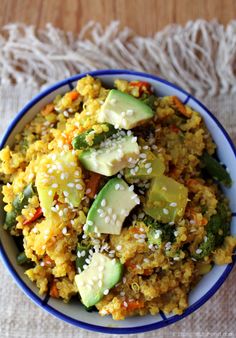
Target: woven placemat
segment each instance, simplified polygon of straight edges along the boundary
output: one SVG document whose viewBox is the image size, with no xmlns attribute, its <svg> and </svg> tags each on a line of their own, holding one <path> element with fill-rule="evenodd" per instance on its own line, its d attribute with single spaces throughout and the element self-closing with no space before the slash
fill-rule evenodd
<svg viewBox="0 0 236 338">
<path fill-rule="evenodd" d="M 82 337 L 93 338 L 94 333 L 78 329 L 53 317 L 32 303 L 17 287 L 0 261 L 0 338 L 7 338 L 47 338 L 56 337 L 61 338 Z M 217 293 L 203 306 L 193 314 L 181 321 L 166 328 L 144 334 L 132 335 L 132 337 L 167 337 L 236 337 L 235 321 L 236 317 L 235 297 L 236 287 L 235 281 L 236 273 L 235 268 Z M 60 50 L 65 52 L 55 57 L 55 53 L 53 58 L 45 54 L 47 49 L 43 44 L 40 48 L 46 51 L 43 56 L 49 60 L 48 68 L 52 64 L 56 71 L 50 75 L 55 80 L 59 80 L 77 71 L 99 68 L 115 65 L 115 68 L 131 68 L 137 70 L 148 70 L 155 74 L 160 73 L 170 80 L 179 83 L 180 71 L 176 70 L 177 78 L 171 78 L 174 73 L 168 73 L 157 59 L 150 59 L 151 51 L 149 55 L 149 65 L 142 65 L 141 61 L 137 63 L 131 59 L 127 64 L 123 63 L 129 56 L 125 52 L 131 32 L 127 30 L 122 34 L 117 30 L 115 36 L 119 35 L 116 45 L 121 56 L 113 56 L 110 50 L 104 51 L 103 39 L 114 38 L 114 33 L 104 37 L 104 32 L 93 30 L 95 42 L 88 50 L 88 42 L 82 46 L 82 40 L 78 40 L 77 44 L 85 48 L 89 56 L 88 63 L 84 60 L 80 60 L 81 53 L 75 51 L 73 55 L 74 60 L 71 65 L 66 63 L 66 50 L 62 45 Z M 232 93 L 234 89 L 232 77 L 228 71 L 228 77 L 231 77 L 232 83 L 224 77 L 219 78 L 219 72 L 216 68 L 215 58 L 210 71 L 213 79 L 216 73 L 216 83 L 209 81 L 204 83 L 195 75 L 195 89 L 191 81 L 185 85 L 186 79 L 182 74 L 182 85 L 201 96 L 203 101 L 218 118 L 227 130 L 235 143 L 236 139 L 236 96 Z M 9 122 L 19 109 L 35 94 L 39 91 L 40 86 L 45 85 L 43 75 L 47 81 L 49 75 L 41 69 L 42 74 L 32 70 L 28 72 L 22 68 L 15 86 L 9 85 L 10 73 L 9 69 L 4 70 L 2 58 L 0 64 L 0 75 L 2 82 L 0 86 L 0 136 Z M 196 27 L 203 29 L 213 36 L 214 30 L 221 32 L 221 38 L 224 34 L 220 29 L 220 25 L 205 23 L 201 21 L 202 27 L 198 21 L 180 30 L 178 27 L 179 35 L 188 32 L 188 43 L 190 43 L 190 32 L 196 31 Z M 96 62 L 98 66 L 92 64 L 93 57 L 90 50 L 98 48 L 99 44 L 102 45 L 102 52 L 107 58 Z M 146 45 L 149 49 L 150 38 L 142 38 L 135 37 L 128 47 L 132 49 L 132 43 L 140 48 Z M 11 32 L 11 41 L 17 38 L 18 26 L 14 25 L 7 30 Z M 23 26 L 31 38 L 31 44 L 37 35 L 33 28 Z M 163 38 L 173 37 L 173 32 L 171 27 L 161 33 Z M 0 39 L 0 48 L 7 46 L 10 51 L 10 40 Z M 50 28 L 52 33 L 57 35 L 62 39 L 66 34 Z M 159 43 L 159 37 L 151 38 L 151 43 Z M 188 73 L 193 77 L 194 72 L 189 63 Z M 65 46 L 69 40 L 72 46 L 72 38 L 68 34 Z M 235 31 L 229 43 L 236 38 Z M 49 38 L 46 34 L 40 38 L 42 39 Z M 3 50 L 4 57 L 7 58 L 7 52 Z M 101 337 L 110 335 L 95 334 Z M 174 60 L 168 59 L 172 66 Z M 60 74 L 59 65 L 63 66 Z M 68 58 L 72 58 L 70 51 Z M 30 64 L 30 60 L 23 59 Z M 209 95 L 203 95 L 205 91 Z M 59 58 L 61 63 L 57 64 Z M 39 42 L 34 42 L 36 46 Z M 11 58 L 11 68 L 13 62 Z M 43 64 L 47 63 L 44 59 Z"/>
</svg>

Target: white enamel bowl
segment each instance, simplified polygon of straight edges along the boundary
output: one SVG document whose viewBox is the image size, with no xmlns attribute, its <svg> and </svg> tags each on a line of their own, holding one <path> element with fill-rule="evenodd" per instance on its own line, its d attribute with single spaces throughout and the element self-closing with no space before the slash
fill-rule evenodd
<svg viewBox="0 0 236 338">
<path fill-rule="evenodd" d="M 24 274 L 24 268 L 16 264 L 16 257 L 18 251 L 13 238 L 0 226 L 0 252 L 2 260 L 17 284 L 27 296 L 39 306 L 53 315 L 65 321 L 78 327 L 98 332 L 120 334 L 136 333 L 148 331 L 161 328 L 177 321 L 185 317 L 193 312 L 205 303 L 215 293 L 225 280 L 233 267 L 233 263 L 228 265 L 220 266 L 214 266 L 212 270 L 208 273 L 192 291 L 189 296 L 189 306 L 183 315 L 162 315 L 129 318 L 124 321 L 115 321 L 108 317 L 101 317 L 95 312 L 90 313 L 85 311 L 83 307 L 76 301 L 66 304 L 59 300 L 39 295 L 36 287 Z M 197 100 L 191 95 L 174 85 L 164 80 L 152 75 L 124 70 L 103 70 L 91 72 L 89 74 L 98 78 L 107 86 L 111 87 L 115 79 L 119 78 L 127 80 L 140 80 L 149 82 L 159 96 L 174 95 L 178 97 L 183 103 L 186 103 L 201 114 L 214 140 L 218 147 L 218 155 L 221 161 L 226 165 L 229 170 L 234 183 L 230 189 L 224 189 L 224 193 L 228 197 L 233 215 L 231 227 L 232 234 L 236 235 L 236 199 L 233 197 L 236 196 L 236 151 L 232 142 L 226 131 L 212 114 Z M 57 83 L 34 98 L 22 109 L 11 123 L 1 141 L 0 148 L 7 144 L 12 145 L 14 141 L 14 137 L 45 105 L 53 100 L 56 95 L 65 93 L 76 85 L 76 81 L 87 74 L 79 74 Z M 4 220 L 3 203 L 1 197 L 0 202 L 0 225 Z"/>
</svg>

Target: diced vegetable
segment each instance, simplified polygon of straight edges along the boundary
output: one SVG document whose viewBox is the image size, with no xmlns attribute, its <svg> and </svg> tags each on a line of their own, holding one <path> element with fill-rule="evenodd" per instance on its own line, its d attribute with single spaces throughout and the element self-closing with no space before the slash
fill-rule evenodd
<svg viewBox="0 0 236 338">
<path fill-rule="evenodd" d="M 102 176 L 101 175 L 97 173 L 92 172 L 91 171 L 90 176 L 86 184 L 86 195 L 90 198 L 95 198 L 93 197 L 97 194 L 101 180 Z"/>
<path fill-rule="evenodd" d="M 229 235 L 230 231 L 230 221 L 228 209 L 224 203 L 219 203 L 218 207 L 217 208 L 217 214 L 211 216 L 206 228 L 206 235 L 204 241 L 201 243 L 196 251 L 193 256 L 196 259 L 201 259 L 209 255 L 218 247 L 222 245 L 226 236 Z"/>
<path fill-rule="evenodd" d="M 36 220 L 40 218 L 42 215 L 43 217 L 43 212 L 41 207 L 38 207 L 36 210 L 35 214 L 34 215 L 31 219 L 27 220 L 26 219 L 23 223 L 23 225 L 28 225 L 32 223 Z"/>
<path fill-rule="evenodd" d="M 156 245 L 154 244 L 160 245 L 164 242 L 173 242 L 175 238 L 173 225 L 167 224 L 169 223 L 163 224 L 162 224 L 158 222 L 149 216 L 145 216 L 144 222 L 149 228 L 148 235 L 147 233 L 148 239 L 148 243 Z"/>
<path fill-rule="evenodd" d="M 158 177 L 153 179 L 152 179 L 150 188 L 149 189 L 144 207 L 145 213 L 154 218 L 154 219 L 163 223 L 175 222 L 177 219 L 181 218 L 184 214 L 188 196 L 188 191 L 186 187 L 182 184 L 167 176 L 162 175 Z"/>
<path fill-rule="evenodd" d="M 86 149 L 90 147 L 98 145 L 112 135 L 117 132 L 113 125 L 109 124 L 105 123 L 107 124 L 95 125 L 95 127 L 90 129 L 85 132 L 80 134 L 73 139 L 72 144 L 75 150 L 76 149 Z M 96 130 L 96 129 L 100 131 L 99 134 Z M 102 129 L 103 131 L 100 130 Z"/>
<path fill-rule="evenodd" d="M 136 165 L 135 164 L 135 169 L 133 168 L 125 168 L 124 173 L 125 178 L 127 182 L 132 183 L 136 178 L 145 180 L 150 179 L 154 177 L 160 176 L 164 173 L 165 169 L 165 166 L 163 162 L 158 158 L 149 150 L 142 150 L 142 153 L 146 155 L 145 159 L 140 159 Z"/>
<path fill-rule="evenodd" d="M 28 204 L 28 200 L 35 194 L 35 192 L 31 183 L 25 187 L 23 191 L 23 192 L 16 196 L 12 204 L 12 211 L 8 212 L 6 215 L 4 228 L 8 230 L 12 229 L 16 224 L 17 223 L 16 218 L 17 216 L 21 214 L 22 209 Z"/>
<path fill-rule="evenodd" d="M 26 263 L 29 263 L 30 261 L 30 259 L 26 256 L 25 252 L 22 252 L 17 256 L 16 261 L 17 259 L 17 264 L 22 265 Z"/>
<path fill-rule="evenodd" d="M 229 173 L 226 170 L 220 163 L 206 152 L 202 155 L 202 160 L 205 166 L 206 171 L 215 179 L 222 183 L 227 187 L 230 187 L 232 184 L 232 180 Z"/>
<path fill-rule="evenodd" d="M 39 195 L 40 205 L 43 211 L 45 217 L 50 217 L 53 211 L 52 209 L 55 196 L 58 196 L 59 201 L 68 203 L 73 205 L 73 207 L 78 207 L 84 195 L 85 186 L 82 177 L 82 171 L 78 164 L 77 157 L 72 151 L 68 151 L 64 154 L 60 153 L 55 153 L 44 156 L 41 160 L 40 165 L 40 169 L 37 173 L 36 178 L 36 184 L 37 190 Z M 53 175 L 48 175 L 48 170 L 52 169 Z"/>
</svg>

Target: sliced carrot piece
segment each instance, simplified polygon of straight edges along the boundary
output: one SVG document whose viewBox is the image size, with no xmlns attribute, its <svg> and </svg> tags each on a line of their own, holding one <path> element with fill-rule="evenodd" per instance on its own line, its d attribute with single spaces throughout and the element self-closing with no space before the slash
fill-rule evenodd
<svg viewBox="0 0 236 338">
<path fill-rule="evenodd" d="M 57 281 L 53 280 L 50 286 L 50 293 L 49 293 L 51 297 L 55 298 L 59 298 L 59 292 L 57 287 L 56 282 Z"/>
<path fill-rule="evenodd" d="M 41 207 L 38 207 L 36 210 L 36 211 L 32 218 L 28 220 L 25 220 L 23 223 L 23 225 L 28 225 L 30 224 L 39 218 L 43 215 L 43 212 Z"/>
<path fill-rule="evenodd" d="M 87 181 L 86 186 L 86 195 L 90 198 L 94 198 L 94 197 L 98 191 L 98 190 L 102 176 L 101 175 L 97 173 L 92 172 L 90 173 L 90 177 Z"/>
<path fill-rule="evenodd" d="M 178 98 L 179 97 L 173 96 L 172 98 L 172 102 L 176 109 L 183 115 L 188 118 L 192 117 L 191 116 L 191 111 L 188 111 L 185 106 Z"/>
<path fill-rule="evenodd" d="M 76 100 L 79 96 L 79 93 L 75 91 L 72 91 L 69 93 L 68 94 L 72 101 Z"/>
</svg>

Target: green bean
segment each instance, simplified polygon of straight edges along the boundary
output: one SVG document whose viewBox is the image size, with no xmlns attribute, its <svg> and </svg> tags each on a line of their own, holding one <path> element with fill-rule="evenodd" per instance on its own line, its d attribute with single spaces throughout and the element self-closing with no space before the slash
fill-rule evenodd
<svg viewBox="0 0 236 338">
<path fill-rule="evenodd" d="M 26 263 L 30 262 L 30 260 L 26 255 L 24 251 L 22 252 L 17 256 L 16 261 L 17 259 L 17 264 L 22 265 Z"/>
<path fill-rule="evenodd" d="M 95 130 L 92 128 L 81 134 L 77 136 L 73 139 L 72 144 L 75 149 L 85 149 L 93 146 L 98 145 L 106 139 L 116 133 L 116 130 L 113 125 L 109 124 L 103 124 L 106 125 L 108 127 L 108 131 L 103 131 L 102 133 L 96 134 Z M 91 135 L 92 140 L 92 144 L 89 144 L 87 140 L 87 138 Z"/>
<path fill-rule="evenodd" d="M 206 152 L 205 152 L 202 157 L 202 160 L 205 166 L 206 171 L 215 179 L 217 180 L 226 186 L 229 187 L 232 185 L 232 181 L 230 176 L 229 174 L 223 166 L 216 160 Z"/>
<path fill-rule="evenodd" d="M 9 212 L 7 212 L 5 220 L 5 229 L 10 230 L 16 225 L 17 221 L 16 222 L 16 217 L 21 214 L 22 209 L 27 205 L 29 198 L 31 198 L 35 193 L 34 189 L 33 188 L 32 183 L 31 183 L 25 187 L 22 193 L 18 194 L 15 198 L 12 204 L 12 210 Z"/>
</svg>

